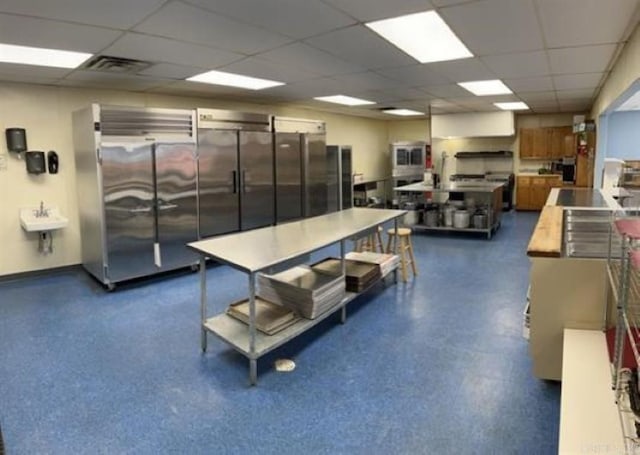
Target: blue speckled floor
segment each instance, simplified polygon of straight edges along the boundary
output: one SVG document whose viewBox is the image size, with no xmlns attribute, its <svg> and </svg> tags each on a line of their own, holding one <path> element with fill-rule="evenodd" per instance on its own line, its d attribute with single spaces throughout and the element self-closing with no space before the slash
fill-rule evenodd
<svg viewBox="0 0 640 455">
<path fill-rule="evenodd" d="M 411 284 L 375 288 L 368 297 L 351 305 L 346 326 L 339 325 L 337 315 L 259 362 L 259 387 L 248 387 L 247 360 L 211 336 L 209 353 L 202 357 L 199 348 L 198 275 L 188 273 L 123 287 L 114 293 L 106 293 L 80 270 L 0 284 L 0 420 L 9 454 L 55 453 L 210 454 L 548 454 L 557 452 L 560 386 L 533 378 L 526 343 L 521 337 L 521 319 L 529 267 L 525 249 L 537 215 L 520 213 L 507 215 L 494 241 L 470 237 L 413 235 L 421 276 Z M 244 295 L 245 276 L 226 267 L 209 268 L 210 292 L 218 306 Z M 276 373 L 271 366 L 277 357 L 292 357 L 298 366 L 293 373 Z"/>
</svg>

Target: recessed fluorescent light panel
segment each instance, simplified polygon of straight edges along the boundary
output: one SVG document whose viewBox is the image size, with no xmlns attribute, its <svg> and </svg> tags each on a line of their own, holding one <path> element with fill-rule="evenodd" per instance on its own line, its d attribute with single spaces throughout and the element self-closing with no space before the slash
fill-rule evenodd
<svg viewBox="0 0 640 455">
<path fill-rule="evenodd" d="M 461 82 L 457 84 L 477 96 L 499 95 L 506 94 L 512 94 L 512 91 L 500 80 L 485 80 L 481 81 L 477 81 Z"/>
<path fill-rule="evenodd" d="M 365 24 L 369 28 L 421 63 L 445 61 L 474 57 L 473 55 L 438 14 L 434 11 L 427 11 L 393 18 L 376 21 Z"/>
<path fill-rule="evenodd" d="M 426 115 L 422 112 L 408 109 L 387 109 L 382 111 L 386 113 L 394 115 L 403 116 L 409 116 Z"/>
<path fill-rule="evenodd" d="M 284 83 L 270 80 L 251 77 L 237 74 L 218 71 L 211 71 L 193 76 L 186 79 L 187 81 L 191 81 L 211 84 L 243 88 L 254 90 L 259 90 L 284 85 Z"/>
<path fill-rule="evenodd" d="M 0 62 L 8 63 L 61 68 L 76 68 L 93 55 L 87 53 L 41 48 L 14 45 L 4 44 L 0 44 Z"/>
<path fill-rule="evenodd" d="M 523 102 L 501 102 L 497 103 L 493 103 L 495 106 L 503 110 L 527 110 L 529 109 L 528 105 Z"/>
<path fill-rule="evenodd" d="M 331 96 L 316 97 L 314 99 L 316 100 L 333 103 L 345 105 L 349 106 L 353 106 L 368 105 L 375 104 L 375 102 L 357 98 L 343 95 L 335 95 Z"/>
</svg>

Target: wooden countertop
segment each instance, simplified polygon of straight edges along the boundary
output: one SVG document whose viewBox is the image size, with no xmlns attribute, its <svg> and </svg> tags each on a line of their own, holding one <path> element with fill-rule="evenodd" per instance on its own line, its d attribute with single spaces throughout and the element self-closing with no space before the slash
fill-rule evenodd
<svg viewBox="0 0 640 455">
<path fill-rule="evenodd" d="M 542 210 L 527 249 L 527 255 L 531 257 L 560 257 L 562 250 L 562 238 L 563 208 L 560 206 L 545 206 Z"/>
</svg>

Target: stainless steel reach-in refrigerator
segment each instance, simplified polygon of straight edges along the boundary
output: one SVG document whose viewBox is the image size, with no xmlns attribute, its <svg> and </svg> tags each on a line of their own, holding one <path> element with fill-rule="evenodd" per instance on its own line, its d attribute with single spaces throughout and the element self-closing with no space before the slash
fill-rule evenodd
<svg viewBox="0 0 640 455">
<path fill-rule="evenodd" d="M 197 109 L 199 169 L 199 198 L 200 234 L 202 238 L 238 231 L 273 225 L 275 221 L 273 142 L 271 116 L 263 114 L 255 114 L 213 109 Z"/>
<path fill-rule="evenodd" d="M 333 212 L 353 207 L 353 180 L 352 157 L 352 146 L 327 145 L 327 159 L 328 175 L 327 179 L 328 185 L 328 212 Z"/>
<path fill-rule="evenodd" d="M 113 288 L 117 282 L 197 264 L 197 256 L 184 245 L 197 239 L 197 197 L 195 115 L 193 110 L 124 107 L 93 104 L 73 114 L 73 127 L 83 264 L 88 271 L 107 287 Z"/>
<path fill-rule="evenodd" d="M 276 193 L 276 218 L 278 223 L 327 213 L 328 207 L 326 132 L 325 123 L 320 121 L 303 119 L 280 117 L 275 117 L 273 126 L 275 139 L 275 171 Z"/>
</svg>

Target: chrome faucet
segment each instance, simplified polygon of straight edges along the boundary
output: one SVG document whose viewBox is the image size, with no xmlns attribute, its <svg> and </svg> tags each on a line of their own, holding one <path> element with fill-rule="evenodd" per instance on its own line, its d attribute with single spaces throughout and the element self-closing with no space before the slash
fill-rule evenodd
<svg viewBox="0 0 640 455">
<path fill-rule="evenodd" d="M 49 215 L 49 210 L 44 208 L 44 204 L 43 201 L 41 201 L 39 210 L 34 210 L 34 216 L 37 218 L 44 217 L 48 217 Z"/>
</svg>

